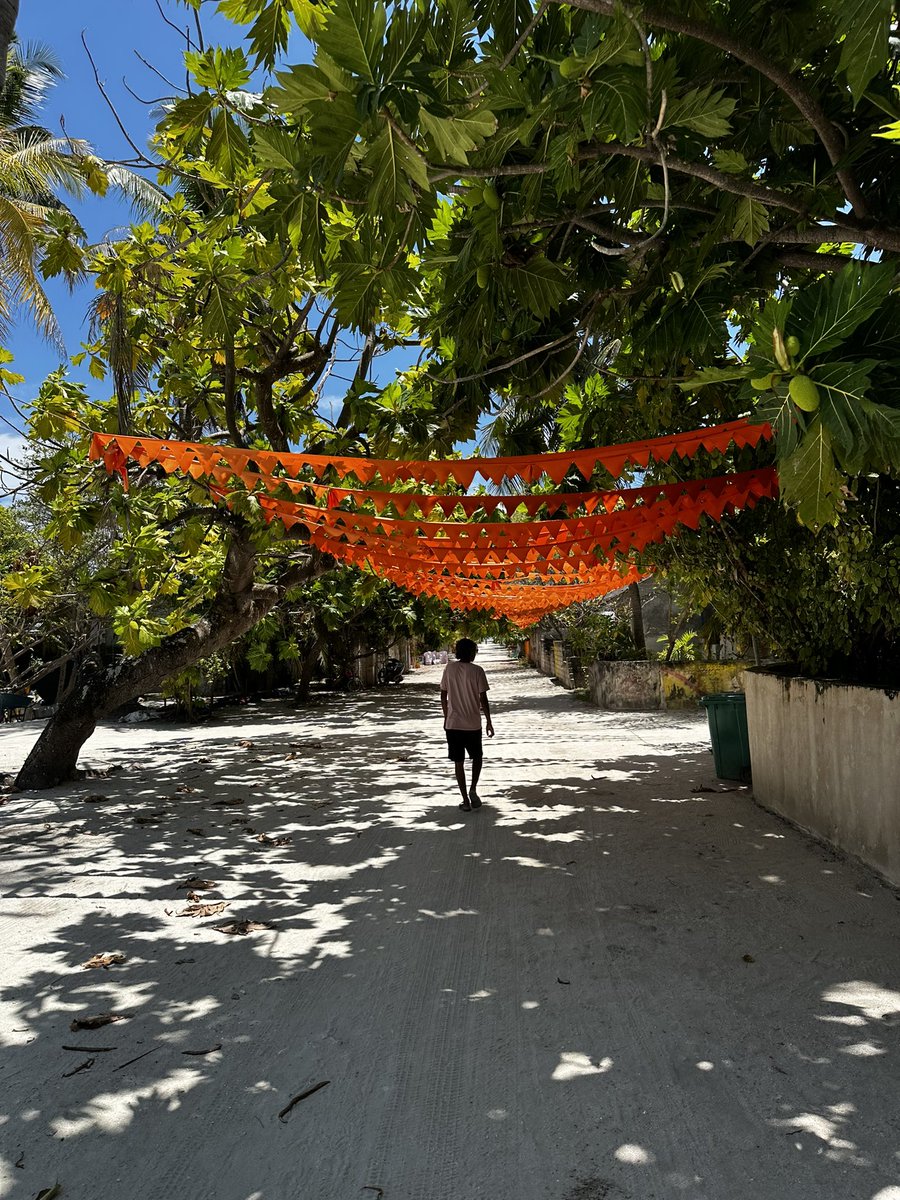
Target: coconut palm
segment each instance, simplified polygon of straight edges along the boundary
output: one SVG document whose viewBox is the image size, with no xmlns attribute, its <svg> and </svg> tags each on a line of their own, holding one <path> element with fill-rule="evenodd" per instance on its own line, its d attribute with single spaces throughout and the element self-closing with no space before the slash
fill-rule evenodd
<svg viewBox="0 0 900 1200">
<path fill-rule="evenodd" d="M 46 337 L 59 343 L 59 328 L 39 277 L 40 239 L 60 218 L 69 220 L 75 232 L 80 231 L 62 197 L 79 198 L 89 190 L 104 191 L 111 186 L 148 214 L 158 210 L 163 193 L 154 185 L 133 172 L 104 162 L 85 140 L 65 135 L 55 136 L 39 123 L 48 92 L 64 76 L 58 60 L 48 47 L 34 43 L 24 47 L 14 40 L 7 54 L 5 81 L 0 96 L 0 333 L 4 332 L 18 310 L 24 309 Z"/>
<path fill-rule="evenodd" d="M 6 68 L 8 49 L 13 39 L 19 6 L 19 0 L 0 0 L 0 88 L 3 87 Z"/>
</svg>

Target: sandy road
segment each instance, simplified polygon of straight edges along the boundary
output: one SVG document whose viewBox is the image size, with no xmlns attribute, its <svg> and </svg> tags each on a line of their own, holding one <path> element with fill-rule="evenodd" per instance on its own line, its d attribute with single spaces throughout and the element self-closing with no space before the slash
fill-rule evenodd
<svg viewBox="0 0 900 1200">
<path fill-rule="evenodd" d="M 692 715 L 600 713 L 490 649 L 480 660 L 490 676 L 498 737 L 489 748 L 480 813 L 459 813 L 438 719 L 437 668 L 426 668 L 391 692 L 347 697 L 304 713 L 266 705 L 213 727 L 105 727 L 86 748 L 86 763 L 124 765 L 124 772 L 37 796 L 16 796 L 2 808 L 0 1196 L 28 1200 L 59 1180 L 63 1200 L 539 1200 L 895 1200 L 900 1199 L 900 905 L 890 890 L 754 806 L 744 790 L 715 793 L 704 724 Z M 182 917 L 190 875 L 215 882 L 200 899 L 229 905 L 216 916 Z M 2 765 L 14 765 L 34 730 L 0 728 Z M 71 1020 L 111 1010 L 128 1018 L 94 1031 L 70 1032 Z M 242 936 L 217 932 L 213 926 L 252 918 L 273 925 Z M 107 970 L 81 968 L 93 953 L 125 954 Z M 330 1082 L 278 1119 L 289 1099 L 323 1080 Z"/>
</svg>

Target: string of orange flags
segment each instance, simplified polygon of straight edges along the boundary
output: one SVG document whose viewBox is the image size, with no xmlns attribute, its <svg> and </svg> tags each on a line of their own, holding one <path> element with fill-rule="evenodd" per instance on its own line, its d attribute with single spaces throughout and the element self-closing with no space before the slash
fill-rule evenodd
<svg viewBox="0 0 900 1200">
<path fill-rule="evenodd" d="M 723 452 L 730 447 L 755 447 L 773 435 L 769 426 L 741 420 L 701 430 L 615 446 L 531 456 L 437 460 L 392 460 L 241 449 L 229 446 L 94 433 L 89 456 L 129 485 L 128 462 L 144 468 L 157 463 L 165 473 L 185 475 L 204 485 L 215 500 L 232 507 L 250 492 L 266 521 L 304 527 L 311 543 L 340 562 L 374 572 L 413 592 L 442 599 L 461 610 L 485 609 L 525 627 L 555 609 L 606 594 L 642 577 L 633 555 L 673 534 L 679 526 L 697 528 L 703 515 L 717 521 L 725 514 L 778 496 L 777 474 L 771 467 L 683 482 L 569 492 L 470 494 L 458 491 L 435 494 L 405 490 L 410 483 L 467 489 L 478 479 L 501 485 L 560 483 L 575 469 L 589 482 L 599 467 L 618 479 L 626 466 L 637 469 L 706 451 Z"/>
</svg>

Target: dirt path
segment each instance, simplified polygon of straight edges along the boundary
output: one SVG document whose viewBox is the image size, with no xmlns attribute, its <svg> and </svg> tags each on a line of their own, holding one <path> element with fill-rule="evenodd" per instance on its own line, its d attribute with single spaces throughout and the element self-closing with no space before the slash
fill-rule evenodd
<svg viewBox="0 0 900 1200">
<path fill-rule="evenodd" d="M 599 713 L 494 650 L 481 658 L 491 680 L 497 730 L 483 781 L 484 810 L 459 814 L 443 749 L 436 690 L 441 668 L 427 668 L 390 693 L 351 696 L 303 715 L 272 705 L 231 723 L 189 730 L 157 726 L 104 728 L 88 747 L 87 763 L 127 765 L 124 772 L 37 797 L 16 796 L 2 809 L 0 1196 L 28 1200 L 59 1180 L 62 1200 L 447 1200 L 892 1200 L 900 1199 L 900 905 L 891 891 L 755 807 L 743 789 L 715 794 L 704 723 L 692 715 Z M 194 875 L 217 883 L 201 900 L 229 904 L 218 916 L 178 916 L 189 902 L 179 883 Z M 2 767 L 14 765 L 33 729 L 0 729 Z M 112 1010 L 129 1019 L 94 1031 L 70 1032 L 71 1020 Z M 244 936 L 217 932 L 213 926 L 252 918 L 273 924 Z M 80 968 L 93 953 L 124 953 L 108 970 Z M 291 1097 L 329 1080 L 279 1120 Z"/>
</svg>

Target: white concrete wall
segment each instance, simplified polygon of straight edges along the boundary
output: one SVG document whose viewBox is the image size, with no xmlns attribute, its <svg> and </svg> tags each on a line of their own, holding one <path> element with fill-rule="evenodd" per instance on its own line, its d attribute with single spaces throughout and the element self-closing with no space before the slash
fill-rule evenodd
<svg viewBox="0 0 900 1200">
<path fill-rule="evenodd" d="M 878 689 L 825 683 L 751 670 L 744 674 L 754 795 L 762 804 L 874 867 L 890 881 L 900 886 L 900 698 Z"/>
</svg>

